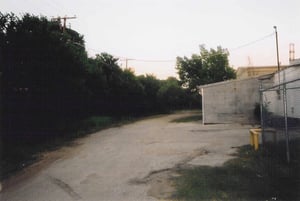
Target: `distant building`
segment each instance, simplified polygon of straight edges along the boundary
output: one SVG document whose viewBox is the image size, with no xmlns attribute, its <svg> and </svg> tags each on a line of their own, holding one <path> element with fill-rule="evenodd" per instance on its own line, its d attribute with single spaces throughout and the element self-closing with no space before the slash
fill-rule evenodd
<svg viewBox="0 0 300 201">
<path fill-rule="evenodd" d="M 298 66 L 299 68 L 300 64 L 300 59 L 294 59 L 290 61 L 290 66 Z"/>
<path fill-rule="evenodd" d="M 243 79 L 257 77 L 263 75 L 271 74 L 276 72 L 278 71 L 278 67 L 276 66 L 255 66 L 251 67 L 239 67 L 237 70 L 237 79 Z M 283 66 L 280 66 L 281 70 L 286 68 L 289 66 L 285 65 L 281 65 Z"/>
</svg>

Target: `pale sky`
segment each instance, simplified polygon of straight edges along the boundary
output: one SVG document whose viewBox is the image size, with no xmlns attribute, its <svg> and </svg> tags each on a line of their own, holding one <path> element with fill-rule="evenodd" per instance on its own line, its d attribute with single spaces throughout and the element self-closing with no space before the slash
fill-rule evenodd
<svg viewBox="0 0 300 201">
<path fill-rule="evenodd" d="M 194 53 L 199 53 L 199 45 L 205 44 L 207 48 L 215 48 L 219 45 L 230 50 L 230 65 L 236 69 L 237 67 L 254 65 L 258 66 L 265 65 L 277 65 L 276 56 L 275 35 L 271 35 L 274 31 L 273 25 L 277 26 L 279 41 L 279 52 L 281 64 L 288 64 L 289 56 L 289 43 L 295 43 L 295 58 L 300 57 L 300 14 L 300 0 L 294 0 L 162 0 L 40 0 L 1 0 L 0 4 L 1 12 L 13 12 L 18 15 L 26 12 L 37 15 L 42 15 L 48 18 L 60 16 L 72 16 L 76 15 L 76 19 L 68 20 L 67 25 L 71 24 L 72 28 L 84 36 L 88 53 L 91 57 L 97 53 L 106 52 L 120 58 L 120 66 L 125 67 L 124 58 L 133 59 L 128 61 L 128 66 L 135 69 L 136 74 L 154 74 L 159 78 L 163 79 L 169 76 L 176 76 L 175 63 L 176 57 L 190 56 Z M 257 42 L 250 45 L 245 45 L 255 41 Z M 269 37 L 259 40 L 268 35 Z"/>
</svg>

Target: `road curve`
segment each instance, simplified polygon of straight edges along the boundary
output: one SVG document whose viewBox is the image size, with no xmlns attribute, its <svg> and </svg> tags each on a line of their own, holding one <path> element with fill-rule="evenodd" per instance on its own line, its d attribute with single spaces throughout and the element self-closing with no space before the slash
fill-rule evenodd
<svg viewBox="0 0 300 201">
<path fill-rule="evenodd" d="M 16 177 L 25 179 L 17 179 L 0 193 L 0 201 L 52 201 L 57 200 L 72 201 L 76 200 L 97 201 L 106 201 L 157 200 L 155 186 L 149 181 L 154 174 L 170 170 L 179 165 L 222 165 L 223 162 L 232 157 L 233 147 L 239 146 L 248 143 L 248 130 L 251 126 L 235 125 L 202 125 L 201 122 L 174 123 L 170 120 L 195 114 L 190 111 L 167 115 L 159 116 L 142 120 L 128 125 L 107 129 L 75 141 L 73 146 L 66 147 L 46 154 L 42 161 L 26 169 Z"/>
</svg>

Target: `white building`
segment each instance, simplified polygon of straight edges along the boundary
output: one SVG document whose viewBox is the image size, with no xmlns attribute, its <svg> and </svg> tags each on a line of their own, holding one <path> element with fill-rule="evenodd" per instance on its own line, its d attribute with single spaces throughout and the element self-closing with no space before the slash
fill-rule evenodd
<svg viewBox="0 0 300 201">
<path fill-rule="evenodd" d="M 293 61 L 289 67 L 277 73 L 272 77 L 272 81 L 274 86 L 278 85 L 280 83 L 290 82 L 298 79 L 298 81 L 286 84 L 287 108 L 287 116 L 293 118 L 300 118 L 300 59 L 298 59 Z M 275 91 L 267 91 L 263 93 L 264 104 L 273 115 L 280 116 L 284 116 L 283 90 L 283 86 L 275 87 Z"/>
</svg>

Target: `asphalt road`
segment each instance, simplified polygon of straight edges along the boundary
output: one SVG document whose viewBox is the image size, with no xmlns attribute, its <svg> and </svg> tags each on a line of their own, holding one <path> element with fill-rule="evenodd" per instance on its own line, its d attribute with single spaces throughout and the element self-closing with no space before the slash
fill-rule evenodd
<svg viewBox="0 0 300 201">
<path fill-rule="evenodd" d="M 168 195 L 173 189 L 164 179 L 163 173 L 170 174 L 170 170 L 184 166 L 199 165 L 221 165 L 227 160 L 234 156 L 230 155 L 235 151 L 234 147 L 247 144 L 249 138 L 248 133 L 249 125 L 202 125 L 201 122 L 174 123 L 170 120 L 195 114 L 191 112 L 182 112 L 176 114 L 153 117 L 123 126 L 104 130 L 75 141 L 75 145 L 67 147 L 45 154 L 43 160 L 25 170 L 7 182 L 7 186 L 0 194 L 0 201 L 72 201 L 76 200 L 97 201 L 103 200 L 107 201 L 156 200 Z"/>
</svg>

